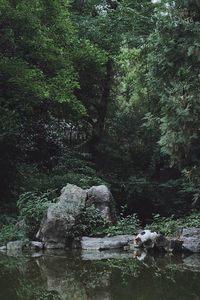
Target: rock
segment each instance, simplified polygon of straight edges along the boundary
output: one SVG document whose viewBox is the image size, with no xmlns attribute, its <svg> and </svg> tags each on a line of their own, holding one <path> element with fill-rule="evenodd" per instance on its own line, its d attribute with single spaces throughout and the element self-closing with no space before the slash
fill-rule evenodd
<svg viewBox="0 0 200 300">
<path fill-rule="evenodd" d="M 156 238 L 155 239 L 155 247 L 159 249 L 163 249 L 168 246 L 169 243 L 167 238 L 161 234 L 158 234 Z"/>
<path fill-rule="evenodd" d="M 200 228 L 192 227 L 190 228 L 183 228 L 181 233 L 181 237 L 187 237 L 200 236 Z"/>
<path fill-rule="evenodd" d="M 94 186 L 90 188 L 87 192 L 87 196 L 86 205 L 88 207 L 92 205 L 93 205 L 98 209 L 99 209 L 101 215 L 104 220 L 111 223 L 114 221 L 115 217 L 115 213 L 113 203 L 113 198 L 111 193 L 108 188 L 104 185 L 99 185 L 101 186 Z"/>
<path fill-rule="evenodd" d="M 183 242 L 183 243 L 182 247 L 184 251 L 187 251 L 196 253 L 200 252 L 200 228 L 183 228 L 182 231 L 180 238 Z"/>
<path fill-rule="evenodd" d="M 164 246 L 165 251 L 170 252 L 181 252 L 182 250 L 183 241 L 180 240 L 175 238 L 171 238 L 173 239 L 169 239 L 167 240 L 168 242 L 165 247 Z"/>
<path fill-rule="evenodd" d="M 35 252 L 37 253 L 32 253 L 31 256 L 33 258 L 38 258 L 43 256 L 43 252 Z"/>
<path fill-rule="evenodd" d="M 81 241 L 81 248 L 85 250 L 97 250 L 116 249 L 122 248 L 126 245 L 132 240 L 132 235 L 119 235 L 121 236 L 107 237 L 101 238 L 97 238 L 83 237 Z"/>
<path fill-rule="evenodd" d="M 43 220 L 41 224 L 40 228 L 36 236 L 39 239 L 45 243 L 45 248 L 51 247 L 51 248 L 55 247 L 56 248 L 65 246 L 69 241 L 70 235 L 70 231 L 75 223 L 77 217 L 85 207 L 86 191 L 77 186 L 70 184 L 66 184 L 68 185 L 61 190 L 61 195 L 58 199 L 57 203 L 51 204 L 47 211 L 46 215 Z"/>
<path fill-rule="evenodd" d="M 1 246 L 0 248 L 0 252 L 6 252 L 7 251 L 7 247 L 5 246 Z"/>
<path fill-rule="evenodd" d="M 7 254 L 10 256 L 18 256 L 22 255 L 23 245 L 24 247 L 24 242 L 22 241 L 10 241 L 12 242 L 8 242 L 7 245 Z"/>
<path fill-rule="evenodd" d="M 30 249 L 32 250 L 39 251 L 44 249 L 44 243 L 36 241 L 31 241 L 29 245 Z"/>
</svg>

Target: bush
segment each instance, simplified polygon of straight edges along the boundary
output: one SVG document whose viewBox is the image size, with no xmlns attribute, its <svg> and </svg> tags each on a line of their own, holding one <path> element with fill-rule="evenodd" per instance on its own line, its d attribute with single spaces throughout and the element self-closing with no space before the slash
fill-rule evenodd
<svg viewBox="0 0 200 300">
<path fill-rule="evenodd" d="M 52 202 L 54 201 L 55 197 L 55 190 L 51 190 L 45 193 L 44 193 L 28 192 L 21 194 L 17 202 L 17 207 L 19 211 L 19 218 L 23 220 L 25 222 L 27 230 L 26 229 L 27 237 L 29 238 L 33 238 L 39 228 L 40 223 L 44 214 L 44 213 Z"/>
<path fill-rule="evenodd" d="M 75 236 L 81 236 L 85 235 L 92 236 L 96 235 L 96 232 L 99 232 L 101 235 L 101 230 L 103 230 L 108 225 L 102 217 L 99 210 L 92 205 L 92 206 L 83 211 L 76 222 L 76 223 L 73 229 L 72 235 Z"/>
<path fill-rule="evenodd" d="M 129 235 L 136 233 L 140 225 L 140 222 L 137 216 L 137 214 L 133 214 L 125 217 L 122 216 L 118 217 L 117 221 L 114 225 L 107 228 L 105 228 L 104 233 L 107 235 L 113 236 L 116 235 L 131 234 Z"/>
<path fill-rule="evenodd" d="M 139 220 L 136 214 L 131 215 L 124 217 L 122 212 L 120 215 L 117 219 L 114 225 L 110 225 L 110 223 L 105 221 L 102 217 L 99 210 L 93 206 L 90 207 L 86 209 L 88 210 L 83 211 L 77 222 L 72 235 L 75 236 L 81 236 L 85 235 L 92 236 L 106 236 L 106 235 L 110 236 L 128 234 L 134 234 L 137 230 L 140 224 Z"/>
<path fill-rule="evenodd" d="M 24 227 L 22 223 L 19 227 L 17 221 L 17 220 L 13 218 L 12 220 L 11 217 L 9 223 L 2 225 L 0 232 L 0 246 L 6 245 L 9 241 L 16 240 L 25 240 L 26 238 L 26 234 L 25 225 Z"/>
<path fill-rule="evenodd" d="M 181 227 L 181 223 L 180 219 L 174 219 L 174 216 L 168 217 L 162 217 L 159 214 L 155 215 L 154 215 L 152 223 L 146 226 L 146 229 L 151 229 L 149 230 L 159 232 L 165 235 L 170 235 L 175 233 Z"/>
<path fill-rule="evenodd" d="M 159 232 L 165 235 L 170 235 L 174 234 L 178 232 L 180 228 L 187 227 L 200 227 L 200 212 L 198 211 L 191 211 L 193 212 L 189 215 L 185 217 L 177 219 L 174 218 L 174 216 L 168 217 L 162 217 L 159 215 L 155 215 L 153 218 L 153 222 L 145 227 L 147 228 L 145 229 L 149 229 L 153 231 Z"/>
</svg>

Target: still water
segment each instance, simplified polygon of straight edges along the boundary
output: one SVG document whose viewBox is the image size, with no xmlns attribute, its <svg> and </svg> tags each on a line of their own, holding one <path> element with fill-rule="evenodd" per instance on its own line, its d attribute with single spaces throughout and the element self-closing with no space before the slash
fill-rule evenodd
<svg viewBox="0 0 200 300">
<path fill-rule="evenodd" d="M 130 254 L 122 252 L 103 252 L 97 253 L 69 251 L 67 252 L 47 252 L 43 255 L 39 257 L 11 257 L 4 255 L 0 255 L 0 299 L 3 300 L 68 300 L 87 300 L 91 299 L 100 300 L 119 300 L 123 299 L 144 300 L 195 300 L 200 299 L 200 256 L 196 255 L 185 256 L 162 255 L 152 256 L 144 254 Z"/>
</svg>

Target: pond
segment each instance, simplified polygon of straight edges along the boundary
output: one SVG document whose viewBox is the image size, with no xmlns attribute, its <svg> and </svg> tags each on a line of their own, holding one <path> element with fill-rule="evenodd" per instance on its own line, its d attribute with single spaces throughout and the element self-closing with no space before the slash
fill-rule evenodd
<svg viewBox="0 0 200 300">
<path fill-rule="evenodd" d="M 108 300 L 112 299 L 117 300 L 125 299 L 142 300 L 195 300 L 200 299 L 200 256 L 195 254 L 191 255 L 167 255 L 161 254 L 155 256 L 144 253 L 128 253 L 119 251 L 105 252 L 78 252 L 80 251 L 52 252 L 47 251 L 44 255 L 36 257 L 11 257 L 4 255 L 0 255 L 0 299 L 3 300 L 69 300 L 87 300 L 91 299 L 100 300 Z"/>
</svg>

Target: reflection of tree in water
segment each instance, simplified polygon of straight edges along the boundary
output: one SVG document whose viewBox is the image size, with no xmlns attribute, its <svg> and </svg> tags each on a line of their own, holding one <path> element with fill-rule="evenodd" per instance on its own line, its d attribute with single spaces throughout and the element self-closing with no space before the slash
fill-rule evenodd
<svg viewBox="0 0 200 300">
<path fill-rule="evenodd" d="M 86 300 L 93 299 L 98 300 L 113 299 L 117 300 L 126 299 L 133 299 L 133 293 L 135 299 L 153 300 L 157 299 L 174 300 L 182 300 L 195 299 L 195 295 L 200 294 L 199 280 L 200 278 L 200 260 L 199 256 L 190 256 L 186 257 L 169 255 L 146 256 L 143 261 L 139 261 L 135 258 L 131 258 L 84 261 L 78 253 L 74 254 L 67 253 L 56 255 L 49 252 L 45 256 L 35 259 L 22 259 L 8 258 L 0 259 L 0 284 L 1 290 L 0 299 L 13 300 L 68 300 Z"/>
</svg>

